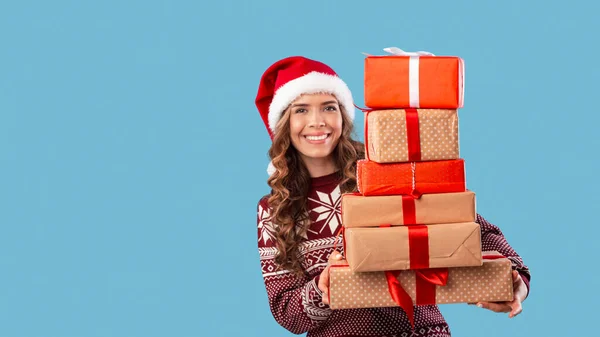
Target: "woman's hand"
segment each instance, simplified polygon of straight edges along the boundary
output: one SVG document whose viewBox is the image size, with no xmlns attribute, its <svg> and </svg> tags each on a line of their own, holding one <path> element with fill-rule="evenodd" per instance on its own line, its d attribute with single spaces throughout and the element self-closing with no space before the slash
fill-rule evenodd
<svg viewBox="0 0 600 337">
<path fill-rule="evenodd" d="M 481 302 L 477 303 L 478 307 L 487 309 L 498 313 L 505 312 L 509 312 L 509 318 L 513 318 L 522 312 L 522 303 L 527 296 L 527 288 L 519 273 L 515 269 L 512 272 L 513 283 L 514 297 L 512 301 L 500 302 Z"/>
<path fill-rule="evenodd" d="M 322 298 L 322 303 L 329 305 L 329 300 L 328 302 L 329 296 L 328 297 L 329 289 L 329 275 L 330 263 L 328 263 L 326 267 L 321 273 L 319 278 L 318 287 L 322 292 L 323 293 Z M 331 258 L 329 259 L 338 260 L 342 260 L 343 256 L 336 251 L 334 251 Z"/>
</svg>

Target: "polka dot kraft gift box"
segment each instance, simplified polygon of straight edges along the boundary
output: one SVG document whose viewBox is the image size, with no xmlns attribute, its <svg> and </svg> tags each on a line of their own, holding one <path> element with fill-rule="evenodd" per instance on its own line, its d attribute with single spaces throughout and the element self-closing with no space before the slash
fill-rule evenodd
<svg viewBox="0 0 600 337">
<path fill-rule="evenodd" d="M 441 109 L 395 109 L 391 110 L 381 110 L 367 111 L 364 122 L 366 159 L 380 163 L 397 163 L 402 162 L 459 159 L 458 110 Z"/>
<path fill-rule="evenodd" d="M 483 301 L 497 302 L 502 301 L 511 301 L 513 297 L 513 288 L 510 260 L 495 252 L 483 252 L 483 262 L 482 266 L 458 267 L 437 269 L 355 273 L 351 271 L 345 260 L 331 261 L 332 265 L 330 269 L 330 290 L 328 294 L 331 309 L 367 308 L 401 306 L 406 310 L 411 311 L 413 305 L 447 304 L 456 303 L 473 303 Z"/>
</svg>

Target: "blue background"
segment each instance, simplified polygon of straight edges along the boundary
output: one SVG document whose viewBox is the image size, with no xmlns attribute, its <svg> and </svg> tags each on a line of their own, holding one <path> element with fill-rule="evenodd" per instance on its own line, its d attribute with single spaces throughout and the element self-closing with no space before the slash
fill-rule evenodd
<svg viewBox="0 0 600 337">
<path fill-rule="evenodd" d="M 598 161 L 598 49 L 594 47 L 600 27 L 591 1 L 376 1 L 369 5 L 362 1 L 56 1 L 3 1 L 0 7 L 0 336 L 30 337 L 155 336 L 289 336 L 271 317 L 259 267 L 256 224 L 256 202 L 268 191 L 266 170 L 269 139 L 253 103 L 260 75 L 272 62 L 289 55 L 303 55 L 329 63 L 353 89 L 357 105 L 363 105 L 363 52 L 380 55 L 389 46 L 464 57 L 466 64 L 466 105 L 460 112 L 460 147 L 467 164 L 467 186 L 478 194 L 478 211 L 501 229 L 532 270 L 532 292 L 524 304 L 524 313 L 515 319 L 466 305 L 441 306 L 455 336 L 560 336 L 585 334 L 594 329 L 598 284 L 588 269 L 597 253 Z M 355 120 L 360 140 L 363 119 L 360 113 Z"/>
</svg>

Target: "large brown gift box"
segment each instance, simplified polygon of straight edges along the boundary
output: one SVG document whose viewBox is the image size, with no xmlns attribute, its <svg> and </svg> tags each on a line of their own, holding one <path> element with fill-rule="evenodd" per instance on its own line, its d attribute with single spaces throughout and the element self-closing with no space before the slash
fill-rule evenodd
<svg viewBox="0 0 600 337">
<path fill-rule="evenodd" d="M 484 252 L 482 266 L 448 268 L 447 284 L 435 286 L 433 297 L 435 304 L 464 303 L 507 301 L 513 300 L 513 286 L 510 261 L 496 252 Z M 330 274 L 329 305 L 332 309 L 366 308 L 399 306 L 391 296 L 385 272 L 353 273 L 344 260 L 331 262 Z M 415 271 L 411 270 L 399 271 L 397 278 L 402 288 L 410 295 L 413 303 L 418 305 L 423 303 L 417 303 L 417 282 L 422 280 L 417 279 Z"/>
<path fill-rule="evenodd" d="M 459 159 L 459 127 L 457 110 L 447 109 L 395 109 L 393 110 L 382 110 L 368 111 L 365 117 L 364 125 L 366 153 L 367 159 L 381 163 Z"/>
<path fill-rule="evenodd" d="M 343 233 L 344 249 L 350 269 L 354 272 L 363 272 L 450 267 L 481 266 L 482 262 L 481 239 L 481 232 L 480 225 L 475 222 L 423 225 L 395 226 L 383 228 L 372 227 L 366 228 L 345 228 Z"/>
<path fill-rule="evenodd" d="M 401 195 L 375 196 L 363 196 L 358 193 L 348 193 L 342 195 L 341 208 L 342 223 L 345 228 L 364 227 L 377 227 L 384 224 L 397 225 L 430 224 L 438 224 L 464 222 L 476 222 L 476 200 L 474 191 L 465 191 L 467 192 L 423 194 L 417 199 L 411 196 Z"/>
</svg>

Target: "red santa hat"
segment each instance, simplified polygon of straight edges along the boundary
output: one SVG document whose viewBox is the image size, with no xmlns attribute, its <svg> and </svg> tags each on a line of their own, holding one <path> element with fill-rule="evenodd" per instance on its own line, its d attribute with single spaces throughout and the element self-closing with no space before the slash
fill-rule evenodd
<svg viewBox="0 0 600 337">
<path fill-rule="evenodd" d="M 269 135 L 273 140 L 276 125 L 280 119 L 284 111 L 292 102 L 303 94 L 322 93 L 328 93 L 334 95 L 350 119 L 354 121 L 355 111 L 353 99 L 351 92 L 346 84 L 331 67 L 321 62 L 299 56 L 293 56 L 277 61 L 266 70 L 261 79 L 255 102 Z M 271 163 L 268 170 L 269 174 L 273 173 L 274 169 Z"/>
</svg>

